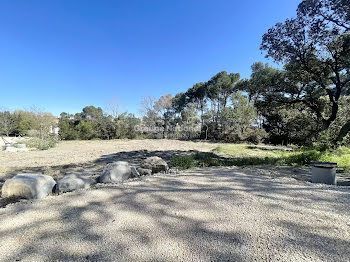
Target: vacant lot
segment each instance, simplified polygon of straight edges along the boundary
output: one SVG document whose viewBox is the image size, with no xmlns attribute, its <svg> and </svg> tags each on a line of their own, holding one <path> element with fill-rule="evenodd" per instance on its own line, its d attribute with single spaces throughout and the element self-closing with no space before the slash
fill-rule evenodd
<svg viewBox="0 0 350 262">
<path fill-rule="evenodd" d="M 93 189 L 48 197 L 39 201 L 24 201 L 0 208 L 0 261 L 185 261 L 348 261 L 350 241 L 350 188 L 310 184 L 310 171 L 299 167 L 243 166 L 239 167 L 222 167 L 188 170 L 175 175 L 165 174 L 130 180 L 121 184 L 96 185 Z M 145 157 L 157 155 L 168 161 L 175 155 L 195 154 L 199 152 L 218 152 L 217 147 L 226 145 L 198 142 L 185 142 L 169 140 L 123 140 L 119 141 L 78 141 L 64 142 L 49 150 L 12 153 L 0 152 L 1 182 L 19 172 L 38 172 L 48 174 L 58 178 L 69 172 L 85 172 L 89 176 L 97 176 L 107 163 L 123 159 L 133 164 L 139 164 Z M 271 152 L 264 149 L 230 145 L 237 149 L 237 153 L 230 151 L 217 157 L 264 157 Z"/>
</svg>

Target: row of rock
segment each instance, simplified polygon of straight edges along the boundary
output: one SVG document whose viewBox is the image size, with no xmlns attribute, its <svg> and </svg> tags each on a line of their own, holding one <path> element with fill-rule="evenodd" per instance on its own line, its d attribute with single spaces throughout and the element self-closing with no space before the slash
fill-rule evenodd
<svg viewBox="0 0 350 262">
<path fill-rule="evenodd" d="M 86 189 L 96 183 L 119 183 L 131 178 L 163 172 L 168 172 L 169 170 L 167 163 L 159 157 L 149 157 L 143 161 L 140 167 L 137 168 L 130 166 L 128 162 L 124 161 L 118 161 L 107 165 L 100 176 L 96 180 L 79 174 L 68 174 L 56 182 L 51 176 L 35 174 L 19 174 L 10 179 L 6 180 L 2 188 L 2 197 L 10 197 L 14 196 L 29 199 L 40 199 L 45 197 L 55 191 L 59 193 L 69 192 L 81 189 Z"/>
</svg>

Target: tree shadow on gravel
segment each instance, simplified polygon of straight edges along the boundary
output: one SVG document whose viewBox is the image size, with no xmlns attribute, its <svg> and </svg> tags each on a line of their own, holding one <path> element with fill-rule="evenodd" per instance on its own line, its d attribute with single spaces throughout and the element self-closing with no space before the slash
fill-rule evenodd
<svg viewBox="0 0 350 262">
<path fill-rule="evenodd" d="M 197 153 L 197 151 L 166 150 L 162 151 L 156 151 L 140 150 L 138 151 L 132 151 L 120 152 L 113 154 L 103 155 L 95 160 L 81 163 L 64 165 L 50 166 L 41 166 L 22 168 L 13 169 L 6 174 L 5 178 L 1 179 L 4 181 L 9 178 L 19 173 L 40 173 L 50 175 L 56 179 L 61 177 L 68 173 L 81 172 L 85 172 L 86 175 L 89 175 L 103 171 L 104 167 L 108 164 L 117 161 L 128 161 L 132 165 L 140 165 L 142 161 L 148 157 L 154 156 L 158 156 L 162 158 L 169 163 L 172 156 L 177 155 L 184 155 L 188 154 Z"/>
<path fill-rule="evenodd" d="M 283 261 L 286 249 L 294 257 L 309 253 L 326 261 L 333 260 L 344 261 L 348 258 L 350 241 L 332 237 L 328 228 L 317 227 L 318 212 L 325 212 L 325 217 L 343 210 L 343 216 L 349 217 L 349 190 L 335 187 L 331 188 L 314 187 L 295 181 L 275 179 L 265 175 L 256 175 L 247 170 L 239 168 L 210 168 L 190 171 L 176 175 L 162 175 L 143 177 L 144 182 L 130 181 L 121 184 L 97 185 L 96 189 L 65 194 L 54 198 L 35 202 L 17 204 L 1 210 L 0 243 L 2 250 L 0 258 L 9 261 L 31 260 L 40 261 L 66 260 L 71 261 L 216 261 L 268 261 L 278 256 Z M 240 207 L 244 210 L 251 210 L 247 215 L 252 227 L 258 230 L 238 226 L 243 222 L 235 217 L 242 214 L 236 209 L 231 207 Z M 282 228 L 284 234 L 273 234 L 268 237 L 259 231 L 268 230 L 273 233 L 275 228 Z M 265 212 L 259 213 L 259 217 L 248 215 L 255 210 L 248 207 L 253 204 Z M 304 217 L 316 223 L 314 228 L 304 226 Z M 300 209 L 303 205 L 303 216 L 296 220 L 295 215 Z M 283 220 L 271 215 L 284 212 Z M 336 192 L 338 197 L 329 194 L 329 190 Z M 8 252 L 11 245 L 15 245 L 14 251 Z M 339 219 L 333 223 L 340 223 Z"/>
<path fill-rule="evenodd" d="M 22 173 L 30 173 L 43 174 L 52 176 L 56 180 L 62 178 L 65 174 L 74 173 L 78 173 L 89 177 L 96 178 L 100 175 L 107 164 L 117 161 L 127 161 L 132 165 L 137 166 L 141 164 L 142 160 L 152 156 L 158 156 L 162 158 L 169 163 L 173 155 L 183 155 L 197 153 L 197 151 L 189 150 L 191 151 L 172 150 L 156 151 L 140 150 L 138 151 L 132 151 L 120 152 L 113 154 L 103 155 L 94 161 L 90 161 L 81 163 L 65 165 L 49 166 L 43 166 L 29 167 L 13 169 L 0 179 L 0 192 L 4 182 L 17 174 Z M 9 204 L 19 201 L 19 199 L 5 199 L 0 197 L 0 208 L 2 208 Z"/>
<path fill-rule="evenodd" d="M 55 260 L 64 261 L 175 261 L 211 261 L 215 260 L 236 261 L 245 261 L 245 255 L 239 250 L 250 241 L 249 237 L 234 229 L 212 228 L 208 225 L 216 225 L 228 219 L 219 216 L 206 218 L 200 216 L 205 209 L 216 210 L 216 206 L 202 196 L 203 193 L 217 196 L 234 195 L 230 187 L 212 184 L 205 186 L 192 183 L 187 184 L 172 176 L 146 177 L 144 183 L 138 184 L 133 181 L 122 184 L 108 185 L 99 185 L 96 190 L 81 191 L 64 195 L 51 199 L 26 204 L 18 204 L 10 207 L 7 212 L 0 213 L 2 223 L 6 223 L 7 227 L 0 227 L 0 242 L 3 252 L 0 258 L 10 261 L 21 260 L 51 261 Z M 16 244 L 15 252 L 7 253 L 6 250 L 15 239 L 22 239 L 21 243 Z M 15 225 L 30 216 L 31 221 L 27 221 L 19 226 Z"/>
</svg>

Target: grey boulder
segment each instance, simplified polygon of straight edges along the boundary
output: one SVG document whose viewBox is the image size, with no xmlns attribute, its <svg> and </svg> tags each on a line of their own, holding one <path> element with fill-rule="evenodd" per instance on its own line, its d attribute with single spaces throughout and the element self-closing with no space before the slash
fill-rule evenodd
<svg viewBox="0 0 350 262">
<path fill-rule="evenodd" d="M 131 167 L 132 178 L 133 177 L 139 177 L 140 175 L 140 174 L 135 167 Z"/>
<path fill-rule="evenodd" d="M 152 156 L 154 157 L 149 157 L 144 160 L 141 166 L 143 168 L 152 170 L 152 173 L 166 172 L 169 168 L 167 163 L 161 158 L 160 157 Z"/>
<path fill-rule="evenodd" d="M 127 161 L 116 161 L 118 162 L 111 163 L 107 165 L 103 171 L 102 175 L 99 177 L 98 181 L 102 183 L 118 183 L 130 178 L 132 174 L 131 168 Z"/>
<path fill-rule="evenodd" d="M 57 182 L 57 186 L 59 194 L 60 193 L 69 192 L 81 189 L 86 189 L 90 187 L 91 185 L 95 183 L 95 180 L 81 175 L 75 174 L 70 174 L 66 175 L 61 179 Z"/>
<path fill-rule="evenodd" d="M 9 197 L 14 196 L 29 199 L 41 199 L 52 193 L 53 188 L 56 184 L 55 180 L 50 176 L 38 174 L 19 174 L 10 179 L 6 180 L 2 188 L 2 197 Z"/>
<path fill-rule="evenodd" d="M 147 169 L 139 167 L 137 170 L 140 175 L 141 176 L 150 175 L 152 174 L 152 170 L 151 169 Z"/>
</svg>

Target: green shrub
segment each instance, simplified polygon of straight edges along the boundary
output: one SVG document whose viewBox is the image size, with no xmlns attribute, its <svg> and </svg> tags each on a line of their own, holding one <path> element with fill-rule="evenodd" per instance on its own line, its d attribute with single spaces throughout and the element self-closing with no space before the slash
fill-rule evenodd
<svg viewBox="0 0 350 262">
<path fill-rule="evenodd" d="M 200 152 L 191 155 L 181 156 L 177 156 L 172 159 L 172 166 L 177 167 L 180 169 L 186 169 L 196 167 L 225 166 L 240 166 L 263 165 L 277 165 L 298 166 L 309 165 L 312 161 L 338 162 L 338 166 L 346 170 L 350 170 L 350 147 L 339 147 L 338 149 L 328 150 L 322 152 L 314 149 L 302 149 L 291 152 L 287 151 L 276 151 L 256 149 L 247 149 L 246 146 L 240 145 L 235 145 L 233 146 L 220 146 L 215 149 L 219 152 L 224 152 L 231 157 L 223 157 L 214 153 Z"/>
<path fill-rule="evenodd" d="M 284 158 L 282 156 L 281 161 L 282 159 L 284 163 L 281 164 L 292 165 L 306 165 L 311 163 L 311 162 L 320 160 L 322 153 L 316 150 L 306 150 L 304 151 L 293 153 L 289 155 Z"/>
<path fill-rule="evenodd" d="M 28 148 L 35 148 L 39 150 L 47 150 L 50 148 L 54 147 L 57 143 L 58 141 L 56 137 L 49 137 L 44 139 L 36 138 L 32 138 L 24 142 Z"/>
<path fill-rule="evenodd" d="M 181 156 L 173 156 L 170 163 L 171 167 L 176 167 L 179 169 L 187 169 L 192 168 L 196 166 L 196 162 L 194 159 L 193 155 L 185 155 Z"/>
<path fill-rule="evenodd" d="M 335 150 L 330 150 L 326 152 L 321 156 L 320 161 L 335 162 L 338 164 L 338 167 L 343 168 L 347 171 L 350 171 L 350 147 L 347 147 L 343 146 L 341 147 L 340 147 Z"/>
</svg>

